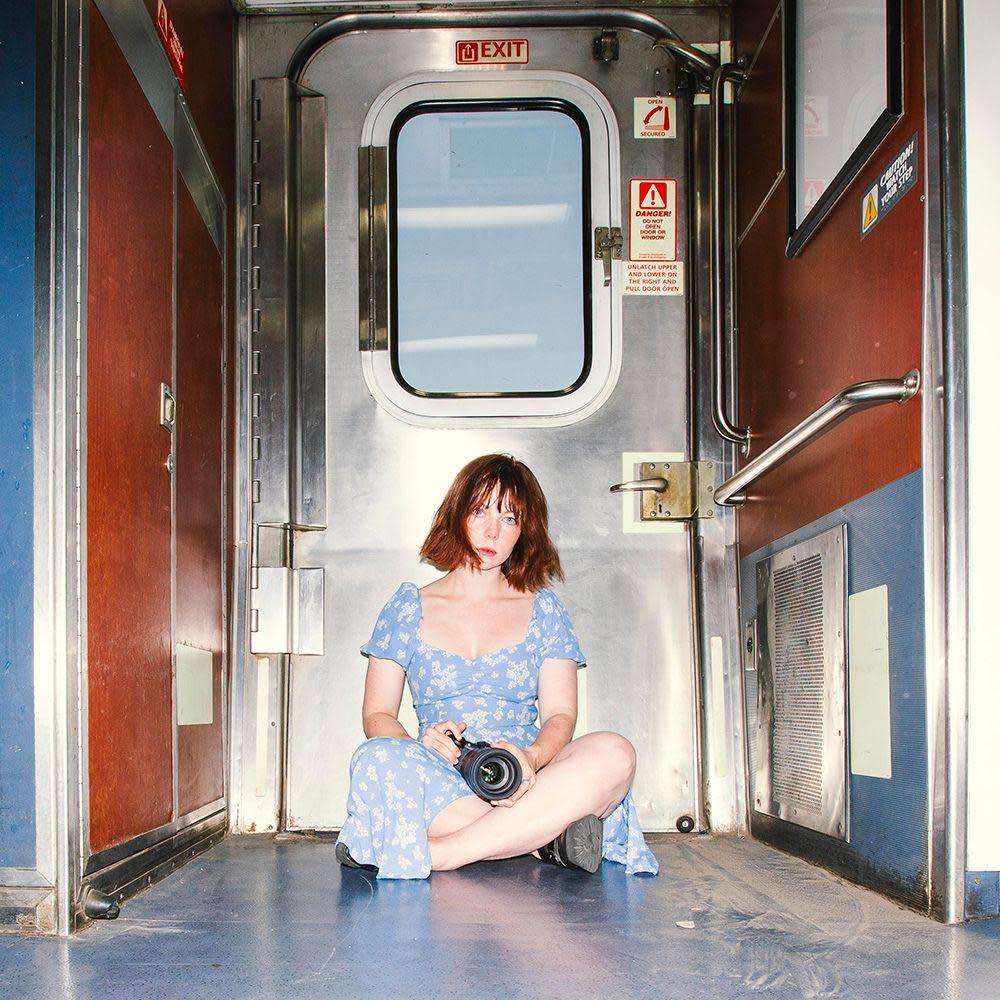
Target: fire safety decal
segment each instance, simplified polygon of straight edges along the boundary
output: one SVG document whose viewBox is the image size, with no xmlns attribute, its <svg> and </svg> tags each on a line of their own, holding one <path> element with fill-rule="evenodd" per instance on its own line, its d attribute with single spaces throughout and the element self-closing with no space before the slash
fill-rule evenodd
<svg viewBox="0 0 1000 1000">
<path fill-rule="evenodd" d="M 630 182 L 630 220 L 629 259 L 633 261 L 676 261 L 676 223 L 677 179 L 659 178 L 632 178 Z"/>
</svg>

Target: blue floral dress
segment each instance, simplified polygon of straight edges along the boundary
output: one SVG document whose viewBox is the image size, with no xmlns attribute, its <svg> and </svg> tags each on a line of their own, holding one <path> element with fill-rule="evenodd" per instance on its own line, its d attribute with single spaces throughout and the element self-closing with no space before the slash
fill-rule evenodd
<svg viewBox="0 0 1000 1000">
<path fill-rule="evenodd" d="M 371 639 L 360 649 L 363 654 L 393 660 L 405 669 L 422 736 L 429 725 L 450 720 L 467 722 L 465 737 L 471 741 L 506 740 L 523 748 L 534 742 L 538 733 L 536 704 L 540 664 L 548 658 L 571 659 L 582 665 L 585 661 L 565 607 L 553 591 L 545 587 L 537 592 L 525 640 L 470 660 L 422 642 L 417 634 L 423 613 L 419 588 L 408 582 L 401 585 L 379 615 Z M 358 863 L 378 866 L 378 878 L 427 878 L 431 868 L 427 830 L 438 813 L 453 801 L 473 793 L 458 771 L 435 751 L 414 740 L 378 736 L 363 743 L 351 758 L 348 814 L 339 837 Z M 630 792 L 604 822 L 603 858 L 623 864 L 628 874 L 658 873 L 658 863 L 643 838 Z"/>
</svg>

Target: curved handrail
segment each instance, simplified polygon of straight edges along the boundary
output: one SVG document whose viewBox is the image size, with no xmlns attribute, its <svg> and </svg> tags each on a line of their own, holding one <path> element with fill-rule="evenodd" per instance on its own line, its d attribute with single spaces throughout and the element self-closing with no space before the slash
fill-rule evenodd
<svg viewBox="0 0 1000 1000">
<path fill-rule="evenodd" d="M 689 63 L 705 77 L 710 77 L 718 64 L 714 58 L 682 40 L 673 30 L 647 13 L 611 7 L 597 7 L 580 10 L 571 8 L 446 10 L 395 12 L 349 13 L 335 16 L 320 24 L 305 36 L 293 52 L 285 76 L 299 83 L 307 65 L 320 48 L 337 37 L 353 32 L 378 29 L 465 28 L 585 27 L 634 29 L 654 38 L 660 46 L 669 50 Z"/>
<path fill-rule="evenodd" d="M 715 490 L 715 500 L 718 505 L 731 506 L 744 503 L 747 498 L 744 491 L 752 483 L 850 414 L 874 406 L 890 402 L 901 403 L 913 397 L 919 391 L 920 377 L 918 369 L 913 369 L 901 378 L 867 381 L 848 386 L 830 399 Z"/>
</svg>

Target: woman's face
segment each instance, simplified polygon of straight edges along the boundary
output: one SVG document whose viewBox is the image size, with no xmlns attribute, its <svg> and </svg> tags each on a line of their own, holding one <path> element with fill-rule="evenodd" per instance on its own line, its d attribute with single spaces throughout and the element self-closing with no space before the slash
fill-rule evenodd
<svg viewBox="0 0 1000 1000">
<path fill-rule="evenodd" d="M 521 533 L 521 527 L 516 516 L 506 500 L 501 508 L 498 498 L 499 484 L 494 489 L 487 503 L 473 510 L 466 518 L 466 528 L 468 539 L 479 555 L 481 571 L 501 566 L 510 555 Z"/>
</svg>

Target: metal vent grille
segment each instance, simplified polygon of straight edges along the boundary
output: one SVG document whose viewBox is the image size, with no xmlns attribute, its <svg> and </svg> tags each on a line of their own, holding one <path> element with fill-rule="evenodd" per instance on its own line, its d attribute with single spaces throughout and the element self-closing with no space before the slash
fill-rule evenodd
<svg viewBox="0 0 1000 1000">
<path fill-rule="evenodd" d="M 758 637 L 757 720 L 754 801 L 756 810 L 847 840 L 846 731 L 846 526 L 842 525 L 772 555 L 757 564 Z"/>
<path fill-rule="evenodd" d="M 778 800 L 818 813 L 822 805 L 823 746 L 824 723 L 823 578 L 822 556 L 816 554 L 777 571 L 773 575 L 775 641 L 773 651 L 774 690 L 773 791 Z"/>
</svg>

